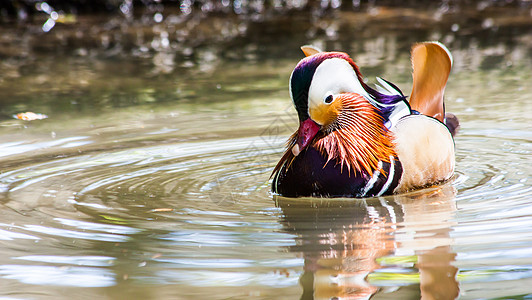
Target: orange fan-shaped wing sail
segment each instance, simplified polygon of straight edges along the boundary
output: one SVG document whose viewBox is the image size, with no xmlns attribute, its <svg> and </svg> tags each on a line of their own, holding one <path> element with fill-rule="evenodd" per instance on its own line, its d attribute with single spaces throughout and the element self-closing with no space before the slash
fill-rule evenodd
<svg viewBox="0 0 532 300">
<path fill-rule="evenodd" d="M 444 90 L 449 76 L 452 64 L 452 57 L 448 49 L 443 45 L 437 42 L 426 42 L 414 45 L 412 49 L 413 85 L 410 101 L 411 108 L 425 115 L 433 117 L 443 122 L 445 113 L 443 99 Z"/>
</svg>

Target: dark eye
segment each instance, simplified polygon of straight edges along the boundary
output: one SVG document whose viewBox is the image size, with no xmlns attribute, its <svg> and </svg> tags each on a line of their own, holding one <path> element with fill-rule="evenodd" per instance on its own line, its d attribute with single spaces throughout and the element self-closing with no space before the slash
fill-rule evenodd
<svg viewBox="0 0 532 300">
<path fill-rule="evenodd" d="M 330 104 L 333 100 L 333 95 L 328 95 L 324 100 L 324 101 L 326 104 Z"/>
</svg>

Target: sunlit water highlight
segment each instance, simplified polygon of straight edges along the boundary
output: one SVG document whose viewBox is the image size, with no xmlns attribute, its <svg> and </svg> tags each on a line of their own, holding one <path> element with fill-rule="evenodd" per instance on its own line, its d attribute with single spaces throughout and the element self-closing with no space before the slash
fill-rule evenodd
<svg viewBox="0 0 532 300">
<path fill-rule="evenodd" d="M 188 299 L 367 299 L 419 299 L 422 295 L 428 299 L 530 298 L 532 294 L 532 170 L 531 85 L 531 57 L 519 53 L 531 53 L 530 47 L 498 45 L 510 53 L 505 59 L 513 63 L 488 64 L 490 56 L 483 62 L 456 43 L 454 72 L 448 85 L 447 109 L 457 114 L 463 123 L 456 141 L 457 157 L 456 176 L 447 184 L 403 195 L 359 200 L 345 199 L 288 199 L 270 194 L 270 172 L 283 151 L 284 141 L 297 125 L 287 92 L 288 76 L 297 59 L 277 59 L 275 63 L 267 55 L 264 62 L 223 61 L 209 76 L 197 69 L 170 77 L 160 77 L 160 86 L 180 86 L 175 101 L 145 102 L 115 107 L 97 106 L 69 115 L 45 111 L 50 118 L 38 121 L 3 120 L 1 124 L 0 223 L 0 296 L 16 299 L 99 298 L 121 299 L 177 298 Z M 348 50 L 359 60 L 365 76 L 383 75 L 408 92 L 410 82 L 408 54 L 396 56 L 392 64 L 387 60 L 371 61 L 373 45 L 383 43 L 387 57 L 409 47 L 392 38 L 369 40 Z M 490 45 L 477 51 L 491 54 Z M 158 98 L 152 90 L 143 95 Z M 150 86 L 152 78 L 140 83 Z"/>
</svg>

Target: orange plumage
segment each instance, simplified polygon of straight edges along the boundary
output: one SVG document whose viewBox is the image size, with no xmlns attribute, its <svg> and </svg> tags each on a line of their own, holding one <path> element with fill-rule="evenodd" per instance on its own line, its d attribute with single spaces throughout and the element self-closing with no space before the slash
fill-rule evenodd
<svg viewBox="0 0 532 300">
<path fill-rule="evenodd" d="M 358 172 L 365 171 L 371 175 L 373 171 L 378 169 L 378 161 L 390 162 L 390 156 L 395 156 L 392 140 L 393 138 L 392 133 L 385 128 L 383 119 L 375 107 L 368 102 L 363 96 L 353 93 L 346 93 L 338 96 L 337 101 L 341 101 L 342 107 L 336 120 L 325 128 L 326 135 L 316 140 L 313 146 L 326 156 L 328 161 L 335 160 L 343 167 L 354 170 Z"/>
<path fill-rule="evenodd" d="M 375 107 L 368 102 L 364 97 L 355 93 L 346 93 L 338 96 L 336 100 L 340 105 L 335 121 L 323 128 L 311 146 L 319 151 L 327 159 L 327 163 L 332 161 L 342 167 L 359 172 L 364 171 L 371 175 L 377 170 L 379 161 L 390 162 L 390 156 L 396 156 L 393 143 L 393 135 L 384 125 L 384 120 Z M 272 174 L 276 173 L 286 161 L 291 162 L 295 157 L 290 150 L 297 140 L 297 131 L 288 139 L 287 150 L 275 168 Z"/>
</svg>

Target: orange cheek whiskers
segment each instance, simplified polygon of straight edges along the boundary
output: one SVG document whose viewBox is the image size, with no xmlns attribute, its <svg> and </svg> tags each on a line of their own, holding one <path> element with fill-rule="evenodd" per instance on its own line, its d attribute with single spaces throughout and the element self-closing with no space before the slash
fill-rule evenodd
<svg viewBox="0 0 532 300">
<path fill-rule="evenodd" d="M 353 93 L 339 95 L 338 103 L 334 111 L 336 115 L 335 120 L 326 125 L 323 131 L 316 136 L 311 146 L 321 152 L 327 160 L 323 167 L 332 161 L 341 165 L 341 171 L 345 166 L 349 171 L 365 172 L 371 176 L 379 167 L 379 161 L 390 162 L 390 157 L 397 157 L 394 147 L 392 133 L 384 125 L 384 121 L 374 106 L 361 96 Z M 281 170 L 282 166 L 286 163 L 288 169 L 296 157 L 292 153 L 291 149 L 296 143 L 298 132 L 296 131 L 288 140 L 287 149 L 279 162 L 273 170 L 272 175 Z"/>
<path fill-rule="evenodd" d="M 315 141 L 314 145 L 322 154 L 327 156 L 328 160 L 327 163 L 333 159 L 343 167 L 347 167 L 349 172 L 352 169 L 358 172 L 366 171 L 370 176 L 378 167 L 379 161 L 390 162 L 390 156 L 396 156 L 393 143 L 393 136 L 385 127 L 383 123 L 383 119 L 378 113 L 376 109 L 364 98 L 357 94 L 342 94 L 338 100 L 341 100 L 343 107 L 339 112 L 337 120 L 329 126 L 330 129 L 327 135 Z"/>
</svg>

